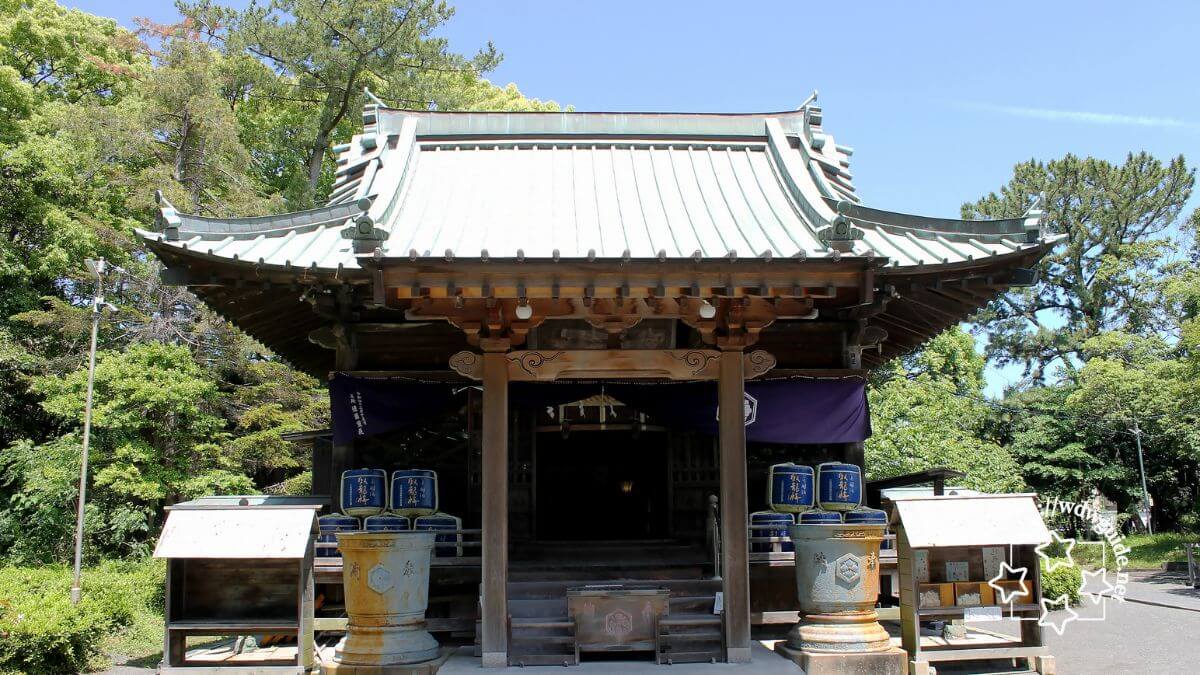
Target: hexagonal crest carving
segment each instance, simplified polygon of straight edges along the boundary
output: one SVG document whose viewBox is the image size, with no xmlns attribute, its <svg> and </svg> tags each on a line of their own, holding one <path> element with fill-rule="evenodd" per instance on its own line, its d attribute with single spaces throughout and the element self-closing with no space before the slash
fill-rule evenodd
<svg viewBox="0 0 1200 675">
<path fill-rule="evenodd" d="M 835 562 L 835 573 L 838 578 L 846 584 L 853 585 L 857 583 L 861 577 L 861 562 L 859 558 L 853 554 L 847 553 L 838 558 Z"/>
<path fill-rule="evenodd" d="M 633 617 L 622 609 L 619 608 L 605 616 L 605 632 L 620 641 L 633 630 L 632 622 Z"/>
<path fill-rule="evenodd" d="M 389 569 L 380 563 L 369 569 L 367 583 L 368 587 L 377 593 L 382 594 L 392 588 L 394 584 L 393 577 Z"/>
</svg>

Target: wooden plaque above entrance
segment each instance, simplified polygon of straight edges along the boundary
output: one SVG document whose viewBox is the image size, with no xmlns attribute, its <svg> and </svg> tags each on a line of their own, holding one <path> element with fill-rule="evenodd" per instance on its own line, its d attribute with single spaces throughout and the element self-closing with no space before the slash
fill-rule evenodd
<svg viewBox="0 0 1200 675">
<path fill-rule="evenodd" d="M 513 351 L 506 354 L 509 381 L 551 381 L 559 379 L 663 379 L 689 381 L 717 380 L 718 374 L 719 350 L 535 350 Z M 483 354 L 462 350 L 450 358 L 449 366 L 461 375 L 474 380 L 482 380 Z M 762 349 L 743 354 L 745 379 L 753 379 L 772 369 L 776 363 L 775 357 Z"/>
</svg>

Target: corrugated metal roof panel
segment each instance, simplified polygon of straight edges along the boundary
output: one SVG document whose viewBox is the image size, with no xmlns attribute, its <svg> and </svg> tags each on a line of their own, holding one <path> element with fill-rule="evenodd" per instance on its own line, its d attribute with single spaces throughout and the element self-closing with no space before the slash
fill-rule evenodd
<svg viewBox="0 0 1200 675">
<path fill-rule="evenodd" d="M 747 256 L 769 251 L 776 256 L 789 256 L 800 250 L 821 248 L 810 230 L 791 207 L 776 174 L 771 170 L 763 146 L 738 148 L 637 146 L 623 144 L 524 148 L 501 146 L 422 149 L 418 169 L 396 219 L 382 225 L 390 234 L 385 253 L 401 256 L 413 248 L 422 256 L 442 256 L 447 249 L 462 257 L 477 257 L 485 248 L 492 257 L 514 257 L 520 248 L 528 257 L 550 257 L 556 249 L 562 257 L 586 257 L 591 249 L 600 257 L 656 258 L 662 251 L 670 258 L 685 258 L 697 250 L 710 257 L 719 257 L 734 249 Z"/>
<path fill-rule="evenodd" d="M 1034 494 L 1006 494 L 996 495 L 895 497 L 892 523 L 902 526 L 912 548 L 999 545 L 1038 545 L 1050 541 L 1050 535 L 1037 508 Z"/>
</svg>

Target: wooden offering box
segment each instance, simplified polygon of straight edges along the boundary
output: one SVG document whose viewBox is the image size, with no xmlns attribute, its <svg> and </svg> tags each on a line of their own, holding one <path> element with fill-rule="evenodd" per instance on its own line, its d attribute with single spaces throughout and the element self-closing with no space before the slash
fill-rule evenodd
<svg viewBox="0 0 1200 675">
<path fill-rule="evenodd" d="M 205 498 L 168 507 L 168 517 L 154 555 L 168 560 L 166 592 L 164 653 L 160 673 L 217 673 L 233 671 L 263 673 L 304 673 L 313 669 L 313 554 L 317 513 L 325 499 L 253 496 Z M 215 661 L 187 656 L 188 637 L 233 636 L 291 636 L 298 646 L 294 657 L 285 661 L 247 660 L 236 656 Z"/>
<path fill-rule="evenodd" d="M 591 585 L 567 590 L 568 615 L 575 621 L 577 646 L 580 651 L 656 651 L 656 639 L 659 619 L 667 614 L 670 591 L 665 588 L 640 588 L 617 585 Z"/>
<path fill-rule="evenodd" d="M 902 644 L 910 656 L 909 669 L 910 675 L 927 675 L 931 662 L 1023 658 L 1031 661 L 1030 668 L 1042 673 L 1053 673 L 1053 659 L 1046 652 L 1037 618 L 1040 613 L 1040 564 L 1034 547 L 1051 539 L 1031 494 L 914 497 L 895 499 L 891 522 L 897 536 L 900 587 Z M 998 645 L 994 640 L 972 646 L 970 639 L 950 640 L 938 647 L 920 644 L 920 623 L 936 620 L 965 620 L 969 628 L 973 622 L 996 621 L 1014 618 L 1020 622 L 1020 637 Z M 1023 581 L 1028 593 L 1013 595 L 1010 590 L 1019 590 Z M 1002 595 L 1009 595 L 1010 602 L 1002 603 Z"/>
</svg>

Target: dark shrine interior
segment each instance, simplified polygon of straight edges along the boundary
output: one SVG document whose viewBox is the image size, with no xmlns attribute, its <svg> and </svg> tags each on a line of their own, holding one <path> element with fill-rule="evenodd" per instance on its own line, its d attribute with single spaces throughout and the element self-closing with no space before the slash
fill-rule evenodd
<svg viewBox="0 0 1200 675">
<path fill-rule="evenodd" d="M 597 431 L 573 431 L 566 434 L 543 433 L 539 435 L 537 448 L 536 499 L 536 537 L 542 540 L 590 540 L 594 541 L 658 539 L 667 538 L 668 480 L 665 432 L 619 430 Z"/>
</svg>

